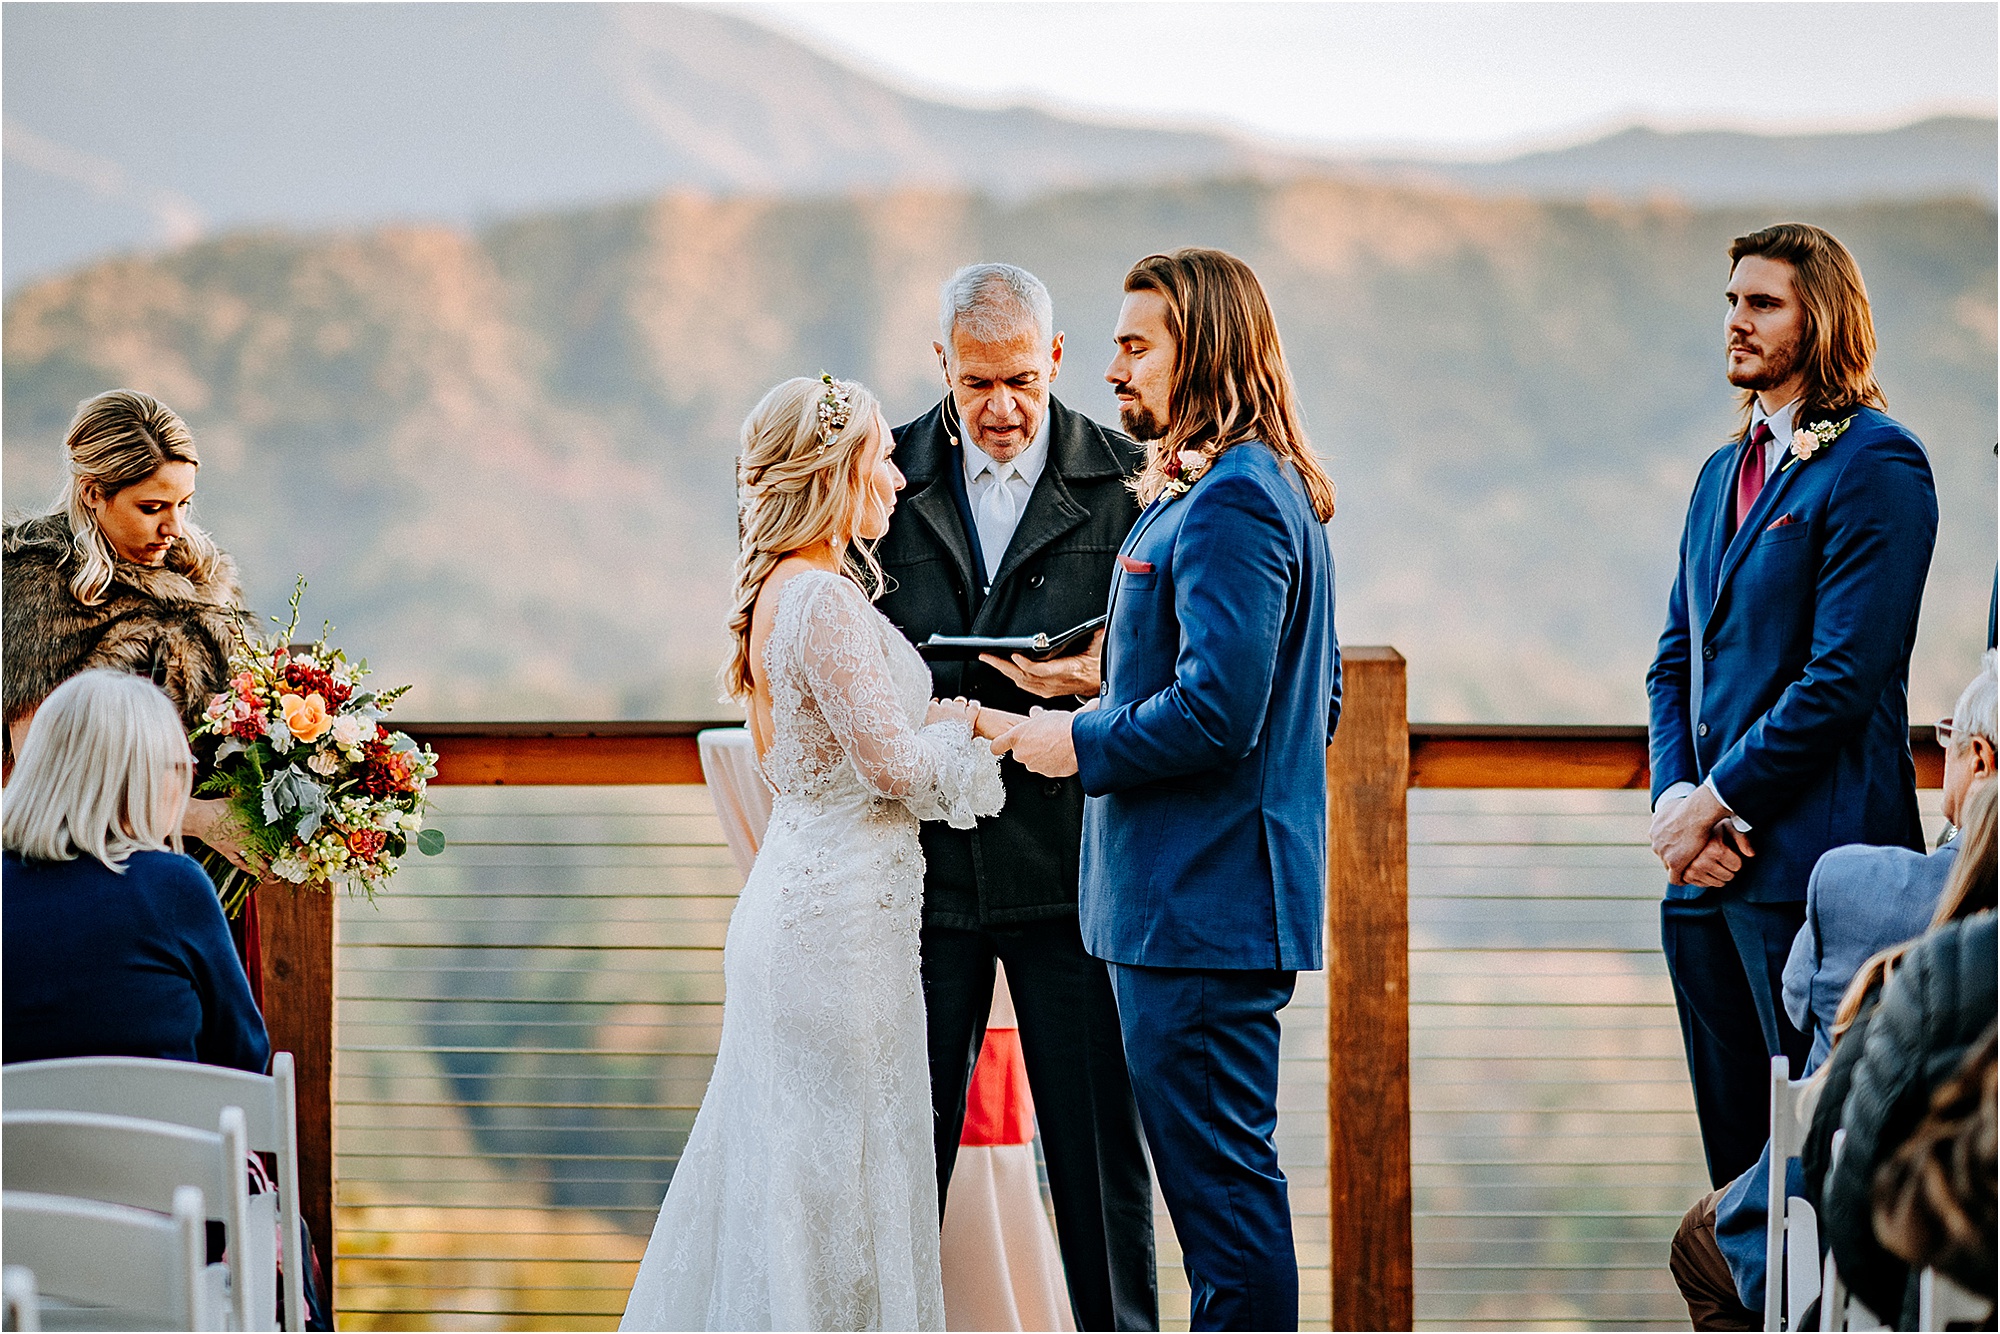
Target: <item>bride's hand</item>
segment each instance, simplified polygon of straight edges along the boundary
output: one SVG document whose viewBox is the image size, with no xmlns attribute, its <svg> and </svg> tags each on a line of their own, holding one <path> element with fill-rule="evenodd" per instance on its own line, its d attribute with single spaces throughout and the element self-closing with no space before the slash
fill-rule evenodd
<svg viewBox="0 0 2000 1334">
<path fill-rule="evenodd" d="M 926 726 L 937 723 L 951 721 L 962 722 L 970 729 L 974 727 L 977 715 L 982 711 L 977 701 L 969 701 L 964 696 L 948 700 L 933 699 L 928 708 L 925 722 Z"/>
<path fill-rule="evenodd" d="M 973 728 L 975 735 L 990 740 L 997 738 L 1025 720 L 1025 715 L 983 706 L 979 710 Z"/>
</svg>

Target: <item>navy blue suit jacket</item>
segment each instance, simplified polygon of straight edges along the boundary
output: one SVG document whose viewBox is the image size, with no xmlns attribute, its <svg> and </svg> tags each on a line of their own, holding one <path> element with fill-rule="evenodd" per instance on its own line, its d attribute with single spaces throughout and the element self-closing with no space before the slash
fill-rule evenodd
<svg viewBox="0 0 2000 1334">
<path fill-rule="evenodd" d="M 1113 576 L 1100 708 L 1076 715 L 1073 736 L 1086 799 L 1079 909 L 1085 948 L 1109 962 L 1159 967 L 1292 970 L 1321 968 L 1326 860 L 1326 748 L 1339 712 L 1340 666 L 1334 626 L 1334 573 L 1327 538 L 1296 471 L 1254 440 L 1227 449 L 1183 497 L 1154 501 L 1129 533 Z"/>
<path fill-rule="evenodd" d="M 1690 503 L 1664 632 L 1648 680 L 1653 799 L 1675 782 L 1713 778 L 1718 791 L 1752 827 L 1753 856 L 1725 892 L 1750 902 L 1801 901 L 1813 866 L 1830 847 L 1856 842 L 1923 849 L 1908 736 L 1907 673 L 1939 517 L 1932 476 L 1922 445 L 1908 430 L 1878 410 L 1859 408 L 1845 432 L 1808 460 L 1788 459 L 1769 480 L 1738 533 L 1728 534 L 1738 445 L 1717 450 L 1701 471 Z M 1694 897 L 1698 887 L 1669 886 L 1669 897 Z M 1801 426 L 1830 418 L 1815 412 L 1800 414 Z"/>
<path fill-rule="evenodd" d="M 87 854 L 59 862 L 27 861 L 11 851 L 0 857 L 0 965 L 4 965 L 0 1061 L 17 1062 L 81 1056 L 133 1056 L 201 1062 L 264 1073 L 270 1052 L 269 1040 L 210 879 L 192 858 L 162 850 L 132 852 L 121 875 Z"/>
</svg>

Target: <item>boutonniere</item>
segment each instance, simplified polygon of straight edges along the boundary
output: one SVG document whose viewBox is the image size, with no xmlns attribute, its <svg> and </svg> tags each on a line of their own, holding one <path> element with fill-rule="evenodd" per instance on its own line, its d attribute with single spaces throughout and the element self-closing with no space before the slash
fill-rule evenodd
<svg viewBox="0 0 2000 1334">
<path fill-rule="evenodd" d="M 1808 461 L 1821 452 L 1843 433 L 1855 418 L 1851 416 L 1837 423 L 1825 421 L 1795 430 L 1790 445 L 1791 457 L 1779 469 L 1780 473 L 1800 462 Z"/>
<path fill-rule="evenodd" d="M 1163 493 L 1168 500 L 1185 494 L 1206 471 L 1214 460 L 1199 450 L 1181 450 L 1168 457 L 1163 464 L 1162 471 L 1165 478 Z"/>
</svg>

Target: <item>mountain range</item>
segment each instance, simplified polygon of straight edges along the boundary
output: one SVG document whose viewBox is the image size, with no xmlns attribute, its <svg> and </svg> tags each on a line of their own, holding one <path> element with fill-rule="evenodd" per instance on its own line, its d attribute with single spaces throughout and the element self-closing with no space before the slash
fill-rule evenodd
<svg viewBox="0 0 2000 1334">
<path fill-rule="evenodd" d="M 817 196 L 908 188 L 975 191 L 1004 200 L 1100 186 L 1332 174 L 1448 188 L 1566 198 L 1670 196 L 1698 204 L 1854 201 L 1873 198 L 1994 197 L 1996 134 L 1992 118 L 1943 118 L 1880 133 L 1784 137 L 1630 129 L 1579 145 L 1480 163 L 1373 161 L 1228 133 L 1100 124 L 1026 107 L 981 110 L 898 91 L 758 21 L 757 8 L 654 4 L 94 4 L 8 3 L 4 52 L 5 289 L 114 253 L 165 248 L 248 227 L 317 230 L 415 221 L 475 227 L 500 218 L 642 198 L 677 189 L 735 196 Z"/>
<path fill-rule="evenodd" d="M 253 600 L 276 610 L 297 571 L 312 581 L 306 609 L 393 681 L 415 681 L 414 717 L 713 717 L 734 540 L 733 457 L 740 420 L 772 382 L 825 368 L 868 381 L 902 421 L 932 402 L 935 291 L 954 266 L 983 257 L 1023 263 L 1049 283 L 1069 349 L 1056 394 L 1104 421 L 1116 414 L 1101 373 L 1126 266 L 1145 252 L 1194 242 L 1225 247 L 1253 263 L 1270 291 L 1313 439 L 1342 491 L 1333 525 L 1343 640 L 1394 644 L 1410 656 L 1412 716 L 1441 720 L 1620 722 L 1643 717 L 1642 678 L 1661 619 L 1693 474 L 1735 420 L 1719 357 L 1728 239 L 1773 219 L 1769 211 L 1490 198 L 1339 179 L 1107 187 L 1006 202 L 960 191 L 885 191 L 837 199 L 725 198 L 686 193 L 463 229 L 403 226 L 320 235 L 242 234 L 32 283 L 7 300 L 4 329 L 4 486 L 16 507 L 47 493 L 59 479 L 61 433 L 77 401 L 114 383 L 147 387 L 186 414 L 204 448 L 200 514 L 245 567 Z M 1994 566 L 1995 212 L 1981 201 L 1880 203 L 1810 211 L 1855 250 L 1874 298 L 1890 405 L 1929 445 L 1944 523 L 1923 614 L 1913 707 L 1946 712 L 1982 648 Z"/>
<path fill-rule="evenodd" d="M 932 402 L 935 292 L 953 267 L 980 258 L 1023 263 L 1049 283 L 1069 348 L 1058 396 L 1104 421 L 1116 416 L 1101 373 L 1124 270 L 1140 254 L 1184 244 L 1221 245 L 1255 264 L 1272 295 L 1313 438 L 1342 490 L 1334 524 L 1343 640 L 1395 644 L 1410 656 L 1412 716 L 1445 721 L 1635 721 L 1690 482 L 1735 419 L 1719 364 L 1728 239 L 1787 215 L 1828 225 L 1856 251 L 1875 305 L 1890 405 L 1930 446 L 1943 516 L 1912 686 L 1917 717 L 1948 711 L 1982 644 L 1994 566 L 1995 140 L 1993 120 L 1935 120 L 1873 135 L 1625 134 L 1494 163 L 1336 162 L 1227 135 L 1095 126 L 1034 110 L 951 107 L 890 88 L 738 15 L 682 5 L 10 5 L 5 12 L 5 309 L 0 341 L 0 485 L 13 512 L 38 506 L 60 480 L 62 431 L 80 399 L 119 383 L 150 389 L 186 415 L 204 448 L 200 512 L 244 567 L 253 603 L 276 611 L 298 572 L 312 581 L 305 610 L 392 682 L 414 682 L 413 718 L 713 717 L 734 536 L 732 462 L 740 419 L 775 380 L 824 368 L 867 380 L 901 421 Z"/>
</svg>

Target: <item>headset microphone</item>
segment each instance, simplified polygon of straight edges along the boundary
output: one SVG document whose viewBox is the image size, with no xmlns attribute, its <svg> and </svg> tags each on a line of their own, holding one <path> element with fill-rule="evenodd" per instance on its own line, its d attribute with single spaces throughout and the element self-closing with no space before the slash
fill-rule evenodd
<svg viewBox="0 0 2000 1334">
<path fill-rule="evenodd" d="M 958 448 L 960 444 L 959 436 L 952 431 L 952 418 L 954 414 L 955 404 L 951 395 L 949 382 L 947 379 L 941 402 L 941 419 L 948 439 L 953 448 Z"/>
</svg>

